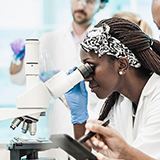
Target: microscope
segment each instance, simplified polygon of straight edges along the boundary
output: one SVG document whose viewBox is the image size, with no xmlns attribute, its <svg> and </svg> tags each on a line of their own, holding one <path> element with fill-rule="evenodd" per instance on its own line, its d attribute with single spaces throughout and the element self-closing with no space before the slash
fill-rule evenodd
<svg viewBox="0 0 160 160">
<path fill-rule="evenodd" d="M 94 68 L 90 65 L 87 63 L 79 67 L 71 73 L 68 75 L 63 71 L 61 71 L 51 78 L 45 82 L 44 83 L 39 81 L 39 43 L 40 43 L 38 39 L 26 39 L 25 44 L 25 62 L 26 84 L 26 91 L 16 99 L 16 108 L 1 108 L 0 111 L 1 116 L 0 117 L 0 121 L 1 121 L 14 118 L 14 119 L 11 124 L 10 128 L 14 130 L 17 126 L 18 127 L 21 122 L 23 122 L 22 128 L 21 128 L 23 133 L 26 133 L 29 129 L 30 135 L 34 136 L 36 133 L 36 123 L 37 123 L 40 116 L 42 114 L 46 112 L 47 108 L 49 108 L 49 102 L 52 98 L 53 97 L 54 99 L 60 97 L 66 92 L 72 88 L 78 83 L 89 76 L 89 75 L 93 73 Z M 17 151 L 16 147 L 19 147 L 19 141 L 17 144 L 17 142 L 9 146 L 9 150 L 14 151 L 12 150 Z M 23 148 L 22 150 L 28 153 L 28 152 L 29 151 L 24 148 L 24 143 L 22 148 Z M 33 156 L 33 152 L 31 152 L 30 155 L 33 159 L 34 158 L 38 156 Z M 52 147 L 54 146 L 49 144 L 48 146 Z M 41 146 L 38 143 L 37 147 Z M 26 148 L 28 149 L 29 148 L 27 144 Z M 35 147 L 34 149 L 34 155 L 35 153 Z M 40 147 L 41 151 L 42 147 Z M 11 155 L 15 155 L 14 153 Z"/>
<path fill-rule="evenodd" d="M 17 126 L 18 127 L 21 122 L 23 122 L 22 128 L 22 132 L 25 133 L 29 130 L 31 136 L 36 134 L 36 123 L 38 122 L 39 116 L 43 113 L 45 113 L 47 108 L 49 108 L 49 102 L 52 97 L 55 99 L 60 97 L 66 92 L 72 88 L 78 83 L 89 76 L 93 71 L 93 66 L 92 66 L 87 63 L 79 67 L 74 71 L 70 74 L 68 75 L 63 71 L 61 71 L 54 76 L 52 77 L 44 83 L 39 81 L 39 43 L 40 43 L 38 39 L 26 39 L 25 44 L 25 62 L 26 84 L 26 92 L 19 96 L 16 100 L 16 108 L 4 108 L 0 109 L 1 116 L 0 117 L 0 121 L 15 118 L 12 123 L 10 127 L 10 128 L 14 130 Z"/>
</svg>

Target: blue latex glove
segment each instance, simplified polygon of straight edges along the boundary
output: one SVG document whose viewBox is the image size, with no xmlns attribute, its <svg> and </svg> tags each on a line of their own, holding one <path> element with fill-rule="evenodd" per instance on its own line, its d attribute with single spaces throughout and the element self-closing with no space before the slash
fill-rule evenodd
<svg viewBox="0 0 160 160">
<path fill-rule="evenodd" d="M 71 111 L 71 120 L 72 124 L 78 123 L 81 124 L 86 121 L 89 117 L 87 108 L 88 98 L 88 93 L 85 86 L 85 82 L 84 80 L 82 81 L 73 87 L 72 89 L 65 93 L 65 97 L 68 105 Z M 73 68 L 75 69 L 69 71 L 69 73 L 70 73 L 77 68 Z"/>
<path fill-rule="evenodd" d="M 15 59 L 16 60 L 20 59 L 18 60 L 22 61 L 25 55 L 25 45 L 24 40 L 20 39 L 18 39 L 16 40 L 10 44 L 12 49 L 14 53 L 14 55 L 13 55 Z"/>
</svg>

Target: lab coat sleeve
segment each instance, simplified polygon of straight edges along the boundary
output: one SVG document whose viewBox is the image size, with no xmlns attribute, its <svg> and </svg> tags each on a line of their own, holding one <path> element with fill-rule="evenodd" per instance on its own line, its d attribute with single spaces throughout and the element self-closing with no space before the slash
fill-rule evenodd
<svg viewBox="0 0 160 160">
<path fill-rule="evenodd" d="M 146 112 L 142 113 L 147 115 L 145 117 L 144 122 L 144 123 L 141 128 L 138 129 L 139 131 L 136 138 L 133 143 L 132 146 L 138 149 L 156 159 L 158 159 L 160 160 L 160 154 L 159 150 L 160 144 L 160 96 L 158 95 L 154 98 L 154 102 L 150 103 L 148 111 L 147 109 Z"/>
<path fill-rule="evenodd" d="M 26 81 L 25 72 L 25 67 L 24 62 L 22 68 L 18 73 L 14 74 L 10 74 L 10 79 L 13 84 L 21 85 L 25 85 Z"/>
</svg>

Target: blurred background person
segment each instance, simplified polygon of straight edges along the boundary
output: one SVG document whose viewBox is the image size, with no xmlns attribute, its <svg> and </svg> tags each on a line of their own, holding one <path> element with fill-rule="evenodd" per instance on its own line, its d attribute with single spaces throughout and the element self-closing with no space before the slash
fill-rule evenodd
<svg viewBox="0 0 160 160">
<path fill-rule="evenodd" d="M 144 32 L 150 37 L 153 37 L 152 32 L 152 30 L 148 23 L 141 18 L 140 15 L 136 14 L 137 13 L 130 12 L 118 11 L 120 12 L 116 12 L 115 15 L 114 13 L 112 17 L 116 17 L 123 18 L 127 19 L 133 22 L 139 26 L 142 30 Z"/>
<path fill-rule="evenodd" d="M 57 71 L 61 70 L 68 71 L 72 67 L 81 65 L 80 55 L 80 44 L 86 36 L 89 30 L 93 27 L 95 23 L 94 21 L 94 17 L 100 10 L 104 8 L 108 0 L 71 0 L 71 10 L 73 18 L 72 22 L 69 26 L 61 28 L 60 29 L 44 33 L 40 38 L 40 50 L 42 58 L 40 62 L 40 78 L 41 80 L 45 81 L 52 77 Z M 48 112 L 49 118 L 48 120 L 49 136 L 52 134 L 64 133 L 74 137 L 73 129 L 70 120 L 70 113 L 68 109 L 59 99 L 55 99 L 53 103 L 52 108 Z M 24 61 L 25 55 L 25 49 L 24 40 L 19 39 L 10 44 L 14 53 L 13 59 L 10 66 L 10 76 L 12 83 L 21 85 L 25 84 L 25 65 Z M 54 66 L 54 67 L 48 69 L 48 71 L 54 73 L 47 76 L 42 75 L 42 71 L 44 75 L 44 63 L 48 64 L 51 60 Z M 89 106 L 91 107 L 95 105 L 98 100 L 93 93 L 89 93 L 90 101 Z M 89 114 L 93 117 L 97 115 L 92 113 Z M 56 70 L 53 69 L 56 68 Z M 65 126 L 64 124 L 65 121 Z"/>
<path fill-rule="evenodd" d="M 95 14 L 99 12 L 102 8 L 103 9 L 108 0 L 71 0 L 71 8 L 73 19 L 72 23 L 68 26 L 55 31 L 47 32 L 43 34 L 42 35 L 40 39 L 40 52 L 46 51 L 51 59 L 54 65 L 57 70 L 63 70 L 67 72 L 71 67 L 75 66 L 79 66 L 81 63 L 79 54 L 80 48 L 80 44 L 85 37 L 89 29 L 91 29 L 94 25 L 94 18 Z M 15 55 L 18 56 L 17 61 L 13 59 L 10 66 L 10 73 L 11 81 L 16 84 L 25 84 L 25 69 L 23 61 L 25 56 L 25 48 L 23 40 L 17 40 L 10 44 Z M 63 122 L 65 121 L 64 118 L 67 117 L 68 113 L 67 107 L 66 109 L 63 104 L 59 103 L 59 100 L 55 100 L 55 104 L 53 110 L 54 115 L 52 116 L 56 119 L 51 121 L 56 123 L 51 124 L 54 129 L 53 133 L 59 133 L 59 131 L 62 132 L 60 128 L 62 127 L 62 130 L 69 134 L 71 134 L 71 129 L 66 128 L 66 130 L 65 130 L 65 126 L 61 125 L 58 124 L 58 119 Z M 23 51 L 23 55 L 21 59 L 21 55 Z M 62 108 L 62 110 L 60 106 L 64 106 Z M 56 128 L 53 126 L 56 125 Z M 60 116 L 59 112 L 61 112 Z M 18 65 L 17 63 L 18 60 Z"/>
<path fill-rule="evenodd" d="M 153 0 L 152 3 L 152 13 L 153 19 L 155 24 L 157 25 L 158 29 L 160 29 L 160 0 Z"/>
</svg>

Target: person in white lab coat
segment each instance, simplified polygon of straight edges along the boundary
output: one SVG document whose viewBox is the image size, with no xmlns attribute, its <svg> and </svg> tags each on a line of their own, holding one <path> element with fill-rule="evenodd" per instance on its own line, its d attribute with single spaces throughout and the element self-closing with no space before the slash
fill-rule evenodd
<svg viewBox="0 0 160 160">
<path fill-rule="evenodd" d="M 153 0 L 152 3 L 152 13 L 153 19 L 159 30 L 160 28 L 160 0 Z"/>
<path fill-rule="evenodd" d="M 125 151 L 128 147 L 131 154 L 110 154 L 110 144 L 111 140 L 107 143 L 108 145 L 104 153 L 106 157 L 121 159 L 129 159 L 131 160 L 135 158 L 133 153 L 135 148 L 149 156 L 156 159 L 160 159 L 160 154 L 159 150 L 160 142 L 160 42 L 147 36 L 137 25 L 123 18 L 111 18 L 109 19 L 105 19 L 101 21 L 89 32 L 87 36 L 81 44 L 82 48 L 81 53 L 81 58 L 82 62 L 91 64 L 94 68 L 94 73 L 84 80 L 88 82 L 92 92 L 95 93 L 98 98 L 103 99 L 108 97 L 100 115 L 99 120 L 103 120 L 107 118 L 110 120 L 109 126 L 115 129 L 126 142 L 125 147 L 121 150 Z M 76 113 L 82 108 L 86 108 L 86 100 L 85 89 L 82 81 L 69 91 L 65 93 L 65 96 L 75 122 L 80 119 L 79 115 L 77 116 L 73 114 Z M 77 139 L 83 135 L 85 131 L 85 124 L 87 120 L 82 124 L 74 123 L 74 127 Z M 113 142 L 115 145 L 115 149 L 120 144 Z"/>
<path fill-rule="evenodd" d="M 142 19 L 140 15 L 133 12 L 121 11 L 117 11 L 119 12 L 114 13 L 112 17 L 116 17 L 123 18 L 127 19 L 135 23 L 136 24 L 141 28 L 143 32 L 147 34 L 149 37 L 153 37 L 152 32 L 152 30 L 149 25 L 146 21 Z"/>
<path fill-rule="evenodd" d="M 70 68 L 74 66 L 78 66 L 81 64 L 80 57 L 80 42 L 85 38 L 88 31 L 93 27 L 93 23 L 94 15 L 100 10 L 104 8 L 108 0 L 71 0 L 71 9 L 73 17 L 73 20 L 70 26 L 57 30 L 45 33 L 41 35 L 40 42 L 40 51 L 47 50 L 54 65 L 57 70 L 63 70 L 67 72 Z M 55 99 L 53 109 L 49 109 L 49 135 L 54 134 L 61 133 L 65 133 L 74 136 L 73 127 L 70 121 L 70 113 L 67 107 L 58 99 Z M 15 60 L 11 62 L 10 69 L 10 76 L 12 83 L 21 85 L 25 83 L 25 69 L 23 61 L 24 60 L 22 55 L 21 62 L 17 63 Z M 15 53 L 15 55 L 20 52 L 24 51 L 24 43 L 23 45 L 20 40 L 19 46 L 18 43 L 19 39 L 11 44 L 12 48 Z M 94 98 L 90 98 L 92 99 L 90 104 L 94 102 Z M 95 104 L 97 101 L 95 99 Z"/>
</svg>

